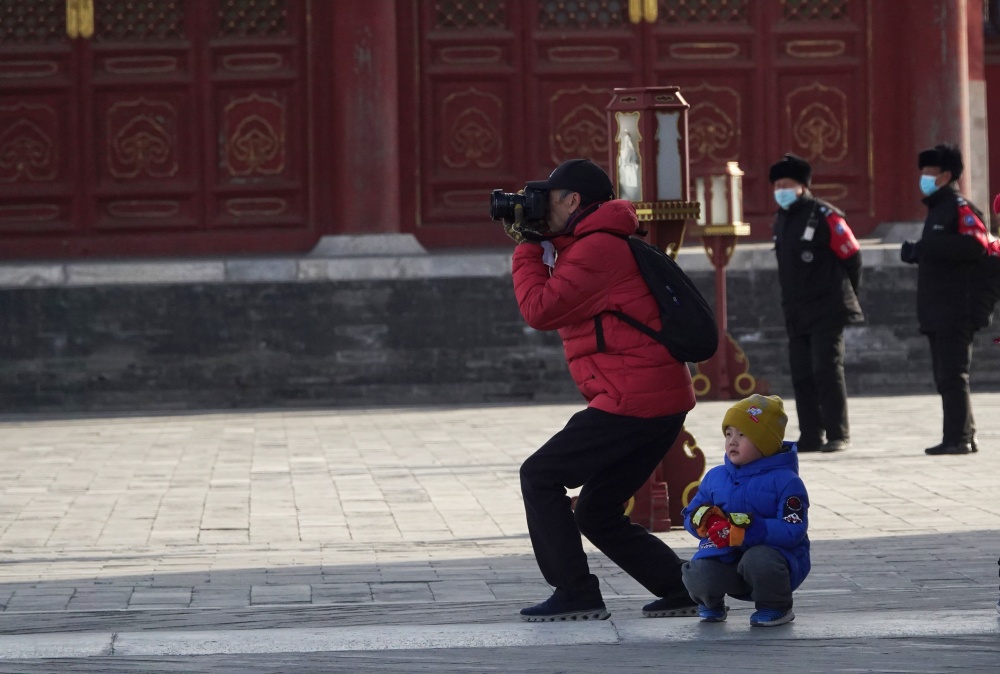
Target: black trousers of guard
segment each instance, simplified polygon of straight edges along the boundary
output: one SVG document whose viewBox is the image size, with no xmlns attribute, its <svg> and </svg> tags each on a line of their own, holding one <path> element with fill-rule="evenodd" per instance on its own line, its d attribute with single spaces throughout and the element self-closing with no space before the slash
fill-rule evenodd
<svg viewBox="0 0 1000 674">
<path fill-rule="evenodd" d="M 687 597 L 682 580 L 682 559 L 665 543 L 642 526 L 632 523 L 624 514 L 624 505 L 644 484 L 680 433 L 686 414 L 652 418 L 628 417 L 588 408 L 572 416 L 567 425 L 526 460 L 520 468 L 520 480 L 530 538 L 538 565 L 546 581 L 564 598 L 584 601 L 602 598 L 597 577 L 590 572 L 581 537 L 581 533 L 616 564 L 653 594 L 662 597 Z M 582 487 L 574 511 L 566 489 Z"/>
<path fill-rule="evenodd" d="M 927 333 L 931 350 L 933 373 L 937 391 L 942 398 L 943 420 L 943 443 L 947 445 L 970 442 L 975 434 L 975 425 L 971 405 L 969 380 L 972 356 L 972 345 L 974 330 L 960 326 L 934 332 Z"/>
<path fill-rule="evenodd" d="M 842 327 L 799 335 L 789 335 L 789 354 L 790 368 L 800 432 L 801 443 L 817 446 L 822 443 L 824 430 L 828 441 L 841 440 L 850 441 L 850 434 L 847 409 L 847 394 L 844 367 L 844 335 Z"/>
</svg>

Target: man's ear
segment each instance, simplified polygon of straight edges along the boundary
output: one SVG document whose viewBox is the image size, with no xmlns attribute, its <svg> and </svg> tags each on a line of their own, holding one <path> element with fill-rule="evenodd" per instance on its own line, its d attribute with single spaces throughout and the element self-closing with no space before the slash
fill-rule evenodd
<svg viewBox="0 0 1000 674">
<path fill-rule="evenodd" d="M 945 171 L 943 170 L 939 176 L 939 178 L 947 173 L 947 180 L 940 185 L 942 186 L 949 185 L 954 181 L 951 171 Z"/>
<path fill-rule="evenodd" d="M 575 212 L 579 207 L 582 202 L 582 198 L 579 192 L 572 192 L 570 195 L 570 213 Z"/>
</svg>

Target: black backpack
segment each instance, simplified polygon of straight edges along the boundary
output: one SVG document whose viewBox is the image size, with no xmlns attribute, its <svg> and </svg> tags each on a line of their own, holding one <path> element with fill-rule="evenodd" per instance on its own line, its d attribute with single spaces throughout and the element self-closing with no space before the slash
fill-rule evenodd
<svg viewBox="0 0 1000 674">
<path fill-rule="evenodd" d="M 976 328 L 984 328 L 991 324 L 995 307 L 1000 297 L 1000 257 L 988 254 L 976 262 L 971 273 L 971 291 L 970 296 L 973 322 Z"/>
<path fill-rule="evenodd" d="M 657 331 L 623 312 L 615 310 L 607 311 L 632 327 L 642 332 L 666 347 L 674 358 L 681 362 L 697 363 L 710 359 L 718 349 L 718 329 L 713 312 L 704 298 L 685 273 L 670 256 L 658 248 L 635 236 L 627 237 L 616 235 L 627 240 L 640 272 L 660 308 L 661 330 Z"/>
</svg>

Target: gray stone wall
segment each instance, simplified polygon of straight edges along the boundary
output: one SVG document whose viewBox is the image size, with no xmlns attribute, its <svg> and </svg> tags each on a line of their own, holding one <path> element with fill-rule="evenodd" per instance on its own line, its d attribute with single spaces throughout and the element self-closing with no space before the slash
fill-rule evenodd
<svg viewBox="0 0 1000 674">
<path fill-rule="evenodd" d="M 7 413 L 308 406 L 402 405 L 581 400 L 566 371 L 557 334 L 534 332 L 522 322 L 511 289 L 508 252 L 439 256 L 365 257 L 346 260 L 286 260 L 184 262 L 180 272 L 160 262 L 152 272 L 133 262 L 127 270 L 113 264 L 35 273 L 28 266 L 0 268 L 0 377 L 0 409 Z M 914 312 L 915 268 L 896 264 L 894 247 L 866 247 L 862 302 L 868 321 L 847 333 L 847 377 L 851 395 L 933 392 L 926 341 L 917 330 Z M 748 246 L 735 257 L 727 275 L 729 329 L 748 355 L 751 374 L 767 382 L 772 392 L 791 397 L 773 254 L 764 246 Z M 1000 390 L 1000 347 L 991 343 L 1000 327 L 980 332 L 975 345 L 973 385 L 976 390 Z M 713 273 L 701 249 L 684 250 L 679 259 L 708 298 L 713 298 Z M 199 272 L 198 264 L 213 265 L 211 274 Z"/>
</svg>

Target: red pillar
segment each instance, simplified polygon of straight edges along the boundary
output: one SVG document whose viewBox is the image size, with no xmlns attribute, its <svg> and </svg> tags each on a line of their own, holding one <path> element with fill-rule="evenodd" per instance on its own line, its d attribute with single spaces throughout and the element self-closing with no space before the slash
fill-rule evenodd
<svg viewBox="0 0 1000 674">
<path fill-rule="evenodd" d="M 971 153 L 967 162 L 970 173 L 969 177 L 971 184 L 967 193 L 974 203 L 987 213 L 991 210 L 990 205 L 992 201 L 989 185 L 990 179 L 990 160 L 986 90 L 983 13 L 983 0 L 967 0 L 968 21 L 967 22 L 970 123 L 970 137 Z"/>
<path fill-rule="evenodd" d="M 916 174 L 916 156 L 921 149 L 943 142 L 955 143 L 961 148 L 965 157 L 971 157 L 969 95 L 968 0 L 922 0 L 906 3 L 905 16 L 908 30 L 902 32 L 911 55 L 912 99 L 909 103 L 912 114 L 914 147 L 912 148 L 910 164 Z M 959 183 L 962 191 L 968 193 L 972 172 L 966 172 Z"/>
<path fill-rule="evenodd" d="M 392 233 L 400 231 L 399 162 L 399 131 L 397 28 L 396 3 L 365 0 L 339 0 L 335 5 L 333 21 L 333 84 L 332 153 L 318 160 L 333 163 L 333 184 L 329 187 L 335 195 L 332 226 L 327 230 L 333 234 Z"/>
</svg>

